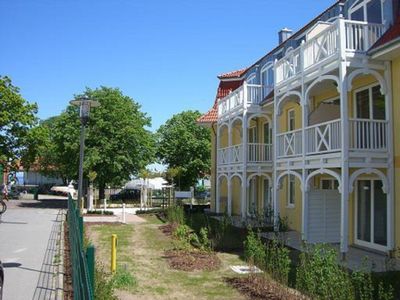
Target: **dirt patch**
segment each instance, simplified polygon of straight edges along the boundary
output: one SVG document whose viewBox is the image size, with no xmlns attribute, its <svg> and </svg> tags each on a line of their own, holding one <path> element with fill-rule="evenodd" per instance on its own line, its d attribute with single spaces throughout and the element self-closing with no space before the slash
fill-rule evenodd
<svg viewBox="0 0 400 300">
<path fill-rule="evenodd" d="M 211 271 L 218 270 L 221 265 L 221 261 L 215 253 L 209 253 L 197 251 L 192 251 L 172 250 L 168 250 L 164 252 L 170 267 L 177 270 L 188 271 L 193 271 L 197 270 L 206 271 Z"/>
<path fill-rule="evenodd" d="M 69 230 L 67 222 L 64 222 L 64 274 L 63 279 L 64 277 L 63 288 L 64 300 L 72 300 L 73 298 L 72 274 L 72 270 L 70 253 L 69 238 Z"/>
<path fill-rule="evenodd" d="M 166 236 L 171 237 L 176 229 L 178 225 L 176 224 L 168 224 L 160 226 L 159 227 L 159 228 Z"/>
<path fill-rule="evenodd" d="M 242 277 L 226 278 L 225 281 L 231 286 L 237 289 L 241 293 L 250 299 L 265 300 L 304 300 L 309 299 L 304 296 L 293 290 L 287 287 L 285 287 L 274 281 L 269 279 L 262 275 L 248 275 L 250 276 Z"/>
</svg>

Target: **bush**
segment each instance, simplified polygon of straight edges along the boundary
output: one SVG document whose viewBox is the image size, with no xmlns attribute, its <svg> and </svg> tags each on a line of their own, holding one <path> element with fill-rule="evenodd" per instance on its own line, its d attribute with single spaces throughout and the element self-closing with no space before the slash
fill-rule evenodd
<svg viewBox="0 0 400 300">
<path fill-rule="evenodd" d="M 337 255 L 335 250 L 325 245 L 318 245 L 314 247 L 308 247 L 305 252 L 301 253 L 300 258 L 300 263 L 297 269 L 297 275 L 296 288 L 313 299 L 326 299 L 349 300 L 354 299 L 354 293 L 350 276 L 347 271 L 343 270 L 337 263 Z"/>
<path fill-rule="evenodd" d="M 185 218 L 184 211 L 182 206 L 171 206 L 166 209 L 166 217 L 169 223 L 184 224 L 185 224 Z"/>
<path fill-rule="evenodd" d="M 245 241 L 244 242 L 244 256 L 247 262 L 251 265 L 255 265 L 260 267 L 264 267 L 266 259 L 266 248 L 257 234 L 250 228 L 249 227 L 248 234 Z"/>
<path fill-rule="evenodd" d="M 94 210 L 88 210 L 86 214 L 89 215 L 114 215 L 114 212 L 112 211 Z"/>
<path fill-rule="evenodd" d="M 119 299 L 114 295 L 114 286 L 112 277 L 108 276 L 104 270 L 103 266 L 97 265 L 96 264 L 95 273 L 95 282 L 94 287 L 95 299 L 98 300 L 115 300 Z"/>
<path fill-rule="evenodd" d="M 272 277 L 276 280 L 286 285 L 288 284 L 288 279 L 290 270 L 291 262 L 289 255 L 289 250 L 285 247 L 275 239 L 271 240 L 266 248 L 266 261 L 265 268 Z"/>
</svg>

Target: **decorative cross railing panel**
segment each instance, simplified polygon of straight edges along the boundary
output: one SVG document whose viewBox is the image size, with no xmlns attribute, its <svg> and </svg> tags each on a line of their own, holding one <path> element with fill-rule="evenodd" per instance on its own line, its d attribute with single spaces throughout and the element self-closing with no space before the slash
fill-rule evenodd
<svg viewBox="0 0 400 300">
<path fill-rule="evenodd" d="M 279 158 L 297 156 L 302 154 L 302 131 L 303 130 L 299 129 L 297 130 L 291 131 L 284 133 L 278 134 L 277 137 L 277 155 Z"/>
<path fill-rule="evenodd" d="M 306 148 L 307 154 L 315 154 L 332 152 L 337 151 L 341 149 L 341 119 L 338 120 L 330 121 L 307 127 L 306 130 Z"/>
</svg>

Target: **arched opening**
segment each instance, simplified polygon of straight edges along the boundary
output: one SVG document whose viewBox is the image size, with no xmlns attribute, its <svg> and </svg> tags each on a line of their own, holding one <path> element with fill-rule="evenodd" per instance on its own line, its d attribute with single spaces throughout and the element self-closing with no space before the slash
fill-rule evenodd
<svg viewBox="0 0 400 300">
<path fill-rule="evenodd" d="M 216 211 L 220 213 L 228 213 L 228 177 L 224 175 L 222 175 L 218 178 L 218 182 L 217 182 L 219 190 L 219 193 L 216 205 L 219 206 Z"/>
<path fill-rule="evenodd" d="M 248 119 L 248 123 L 247 144 L 248 162 L 252 164 L 268 162 L 272 161 L 272 124 L 271 120 L 267 115 L 261 114 L 257 114 L 255 115 L 250 115 Z"/>
<path fill-rule="evenodd" d="M 277 153 L 278 157 L 288 157 L 301 155 L 302 151 L 302 129 L 301 131 L 302 123 L 301 93 L 295 91 L 284 95 L 278 102 L 277 107 L 276 119 L 277 131 Z"/>
<path fill-rule="evenodd" d="M 231 193 L 232 197 L 231 210 L 232 215 L 236 216 L 240 216 L 241 214 L 241 198 L 242 192 L 241 194 L 242 188 L 242 179 L 241 177 L 237 175 L 233 175 L 231 178 Z"/>
<path fill-rule="evenodd" d="M 387 177 L 381 171 L 366 169 L 364 170 L 359 170 L 353 173 L 350 179 L 351 189 L 353 193 L 355 217 L 354 224 L 354 240 L 355 244 L 383 251 L 387 251 L 390 244 L 389 228 L 393 224 L 389 224 L 390 204 L 390 200 L 387 194 Z"/>
<path fill-rule="evenodd" d="M 273 224 L 273 214 L 272 191 L 272 181 L 271 176 L 265 173 L 254 173 L 249 176 L 247 180 L 248 193 L 247 198 L 247 215 L 251 217 L 261 217 L 268 224 Z"/>
<path fill-rule="evenodd" d="M 372 70 L 356 70 L 348 76 L 348 86 L 352 90 L 349 98 L 350 108 L 349 132 L 350 134 L 350 150 L 366 150 L 387 151 L 388 133 L 388 123 L 390 112 L 388 112 L 388 100 L 385 95 L 386 91 L 386 84 L 382 75 L 376 71 Z"/>
</svg>

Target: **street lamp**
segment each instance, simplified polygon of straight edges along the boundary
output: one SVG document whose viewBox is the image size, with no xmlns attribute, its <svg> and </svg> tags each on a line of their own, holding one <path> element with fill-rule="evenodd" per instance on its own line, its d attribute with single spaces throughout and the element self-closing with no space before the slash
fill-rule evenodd
<svg viewBox="0 0 400 300">
<path fill-rule="evenodd" d="M 80 147 L 79 170 L 78 194 L 78 205 L 79 209 L 81 209 L 83 178 L 83 161 L 84 157 L 85 135 L 85 127 L 89 120 L 90 111 L 91 107 L 96 107 L 101 106 L 99 102 L 95 100 L 91 100 L 88 96 L 84 95 L 70 101 L 70 105 L 78 106 L 80 109 L 81 131 L 80 134 Z"/>
</svg>

